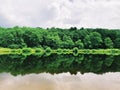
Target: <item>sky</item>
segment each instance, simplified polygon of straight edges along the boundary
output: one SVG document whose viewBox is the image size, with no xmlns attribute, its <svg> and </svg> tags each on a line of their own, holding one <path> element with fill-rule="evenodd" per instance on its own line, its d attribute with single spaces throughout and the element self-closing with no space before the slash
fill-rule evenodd
<svg viewBox="0 0 120 90">
<path fill-rule="evenodd" d="M 0 0 L 0 26 L 5 27 L 21 26 L 36 27 L 41 27 L 45 28 L 50 27 L 58 27 L 63 28 L 76 27 L 81 28 L 79 27 L 92 28 L 118 28 L 116 29 L 120 28 L 120 0 Z"/>
<path fill-rule="evenodd" d="M 0 90 L 62 90 L 60 89 L 65 90 L 120 90 L 120 73 L 116 72 L 117 73 L 107 73 L 102 75 L 98 75 L 91 73 L 87 73 L 83 75 L 79 73 L 76 75 L 72 75 L 69 73 L 65 73 L 53 75 L 47 73 L 37 74 L 31 74 L 23 76 L 19 75 L 15 77 L 10 74 L 4 73 L 0 74 Z"/>
</svg>

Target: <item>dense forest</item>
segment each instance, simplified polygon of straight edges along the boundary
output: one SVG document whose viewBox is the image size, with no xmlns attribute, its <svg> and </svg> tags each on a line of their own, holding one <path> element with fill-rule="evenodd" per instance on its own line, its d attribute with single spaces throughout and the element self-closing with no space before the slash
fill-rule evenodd
<svg viewBox="0 0 120 90">
<path fill-rule="evenodd" d="M 117 30 L 112 29 L 112 30 L 96 28 L 97 29 L 87 28 L 81 28 L 79 29 L 75 27 L 72 27 L 68 29 L 54 28 L 56 27 L 51 28 L 47 28 L 45 29 L 38 27 L 34 28 L 26 27 L 21 27 L 15 26 L 17 27 L 10 28 L 6 28 L 0 27 L 0 47 L 11 48 L 18 48 L 29 47 L 33 48 L 36 47 L 41 48 L 45 48 L 49 47 L 53 49 L 63 48 L 67 49 L 71 49 L 75 47 L 76 47 L 79 49 L 101 49 L 99 48 L 103 49 L 110 48 L 108 49 L 115 48 L 120 48 L 120 30 L 115 29 Z"/>
<path fill-rule="evenodd" d="M 14 75 L 18 75 L 21 74 L 23 75 L 31 73 L 35 73 L 48 72 L 53 74 L 56 73 L 69 72 L 75 75 L 78 71 L 82 73 L 91 72 L 99 74 L 107 72 L 113 72 L 120 71 L 120 63 L 119 65 L 120 59 L 120 30 L 115 29 L 102 29 L 98 28 L 94 29 L 90 28 L 83 28 L 77 29 L 76 27 L 72 27 L 68 29 L 54 28 L 48 28 L 44 29 L 39 27 L 34 28 L 26 27 L 21 27 L 15 26 L 17 27 L 10 28 L 6 28 L 0 27 L 0 55 L 0 72 L 9 72 Z"/>
</svg>

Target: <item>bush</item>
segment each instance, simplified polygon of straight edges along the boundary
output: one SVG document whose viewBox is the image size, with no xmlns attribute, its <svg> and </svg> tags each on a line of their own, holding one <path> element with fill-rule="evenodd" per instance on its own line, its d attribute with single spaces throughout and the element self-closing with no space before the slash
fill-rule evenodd
<svg viewBox="0 0 120 90">
<path fill-rule="evenodd" d="M 74 48 L 73 49 L 73 54 L 74 56 L 78 56 L 79 52 L 78 54 L 78 48 L 76 47 Z"/>
</svg>

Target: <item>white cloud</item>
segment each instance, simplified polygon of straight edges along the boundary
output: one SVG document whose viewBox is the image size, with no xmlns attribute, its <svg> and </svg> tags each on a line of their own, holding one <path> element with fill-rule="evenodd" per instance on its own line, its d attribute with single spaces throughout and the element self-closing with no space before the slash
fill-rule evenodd
<svg viewBox="0 0 120 90">
<path fill-rule="evenodd" d="M 119 26 L 120 20 L 120 9 L 119 11 L 120 5 L 120 1 L 118 0 L 58 0 L 17 0 L 0 0 L 0 26 L 17 26 L 15 25 L 24 26 L 29 26 L 52 27 L 52 26 L 59 27 L 68 27 L 72 26 L 83 27 L 90 27 L 97 28 L 95 27 L 108 28 L 120 28 L 120 24 Z"/>
</svg>

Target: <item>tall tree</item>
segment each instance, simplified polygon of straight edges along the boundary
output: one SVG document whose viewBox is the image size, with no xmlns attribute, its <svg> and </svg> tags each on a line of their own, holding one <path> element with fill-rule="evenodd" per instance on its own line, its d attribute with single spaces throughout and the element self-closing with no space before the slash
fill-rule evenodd
<svg viewBox="0 0 120 90">
<path fill-rule="evenodd" d="M 91 42 L 92 43 L 89 35 L 87 35 L 86 37 L 85 35 L 84 42 L 85 48 L 92 48 Z"/>
<path fill-rule="evenodd" d="M 71 40 L 70 36 L 64 35 L 63 38 L 61 45 L 62 48 L 73 48 L 74 47 L 74 43 L 72 39 Z"/>
<path fill-rule="evenodd" d="M 92 48 L 100 48 L 103 42 L 101 36 L 101 34 L 97 32 L 92 32 L 91 34 L 90 32 L 90 37 Z"/>
<path fill-rule="evenodd" d="M 113 43 L 111 39 L 112 38 L 106 37 L 104 40 L 104 41 L 106 48 L 113 48 Z"/>
<path fill-rule="evenodd" d="M 75 42 L 75 47 L 78 47 L 80 49 L 84 48 L 84 44 L 82 43 L 80 39 L 79 40 Z"/>
<path fill-rule="evenodd" d="M 27 45 L 29 47 L 35 47 L 39 45 L 39 41 L 38 43 L 39 40 L 37 35 L 33 32 L 29 30 L 28 30 L 24 32 L 23 37 L 24 41 Z"/>
</svg>

